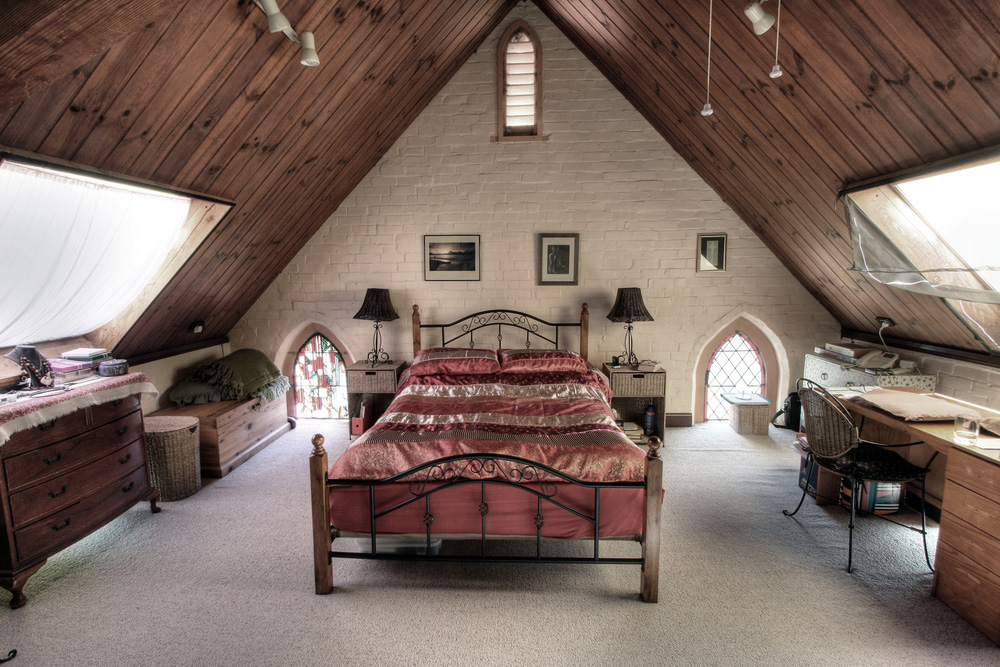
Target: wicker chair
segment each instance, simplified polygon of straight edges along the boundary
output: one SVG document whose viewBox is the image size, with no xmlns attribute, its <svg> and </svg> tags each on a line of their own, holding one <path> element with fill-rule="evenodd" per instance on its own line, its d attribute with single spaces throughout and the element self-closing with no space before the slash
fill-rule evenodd
<svg viewBox="0 0 1000 667">
<path fill-rule="evenodd" d="M 936 452 L 923 468 L 913 464 L 887 448 L 912 446 L 920 442 L 892 445 L 872 442 L 860 438 L 858 426 L 844 405 L 820 385 L 803 378 L 797 381 L 797 387 L 805 418 L 804 430 L 807 437 L 807 479 L 811 476 L 814 464 L 850 480 L 852 491 L 849 530 L 848 572 L 852 572 L 853 534 L 861 487 L 864 482 L 906 483 L 919 480 L 921 487 L 921 529 L 893 522 L 922 534 L 925 560 L 933 573 L 927 545 L 925 498 L 925 478 Z M 783 511 L 786 516 L 794 516 L 802 506 L 808 485 L 804 485 L 803 492 L 798 505 L 793 512 Z"/>
</svg>

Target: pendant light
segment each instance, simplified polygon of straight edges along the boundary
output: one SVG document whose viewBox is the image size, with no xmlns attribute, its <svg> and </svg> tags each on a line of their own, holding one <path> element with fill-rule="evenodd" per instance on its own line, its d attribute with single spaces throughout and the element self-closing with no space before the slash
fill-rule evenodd
<svg viewBox="0 0 1000 667">
<path fill-rule="evenodd" d="M 780 34 L 780 22 L 781 0 L 778 0 L 776 26 L 775 51 L 775 61 L 772 69 L 769 74 L 770 78 L 775 79 L 782 76 L 782 71 L 778 62 L 778 53 Z"/>
<path fill-rule="evenodd" d="M 711 57 L 712 31 L 713 0 L 710 0 L 709 7 L 708 40 L 708 53 L 706 71 L 706 102 L 700 114 L 705 117 L 712 115 L 714 112 L 710 103 L 710 79 Z"/>
</svg>

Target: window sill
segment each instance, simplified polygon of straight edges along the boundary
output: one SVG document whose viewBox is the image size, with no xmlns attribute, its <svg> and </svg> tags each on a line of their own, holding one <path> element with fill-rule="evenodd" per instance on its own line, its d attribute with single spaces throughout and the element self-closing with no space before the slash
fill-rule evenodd
<svg viewBox="0 0 1000 667">
<path fill-rule="evenodd" d="M 491 143 L 525 142 L 540 141 L 548 141 L 549 135 L 522 135 L 500 136 L 495 135 L 490 137 Z"/>
</svg>

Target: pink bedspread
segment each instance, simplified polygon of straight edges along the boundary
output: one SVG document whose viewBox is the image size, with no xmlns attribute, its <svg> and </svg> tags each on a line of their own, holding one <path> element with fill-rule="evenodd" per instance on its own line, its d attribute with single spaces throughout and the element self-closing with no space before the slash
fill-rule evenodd
<svg viewBox="0 0 1000 667">
<path fill-rule="evenodd" d="M 630 441 L 615 424 L 609 404 L 609 390 L 603 376 L 593 371 L 584 373 L 506 374 L 470 376 L 436 376 L 404 377 L 397 394 L 382 417 L 331 466 L 330 479 L 383 479 L 426 462 L 458 454 L 494 454 L 514 456 L 540 463 L 587 482 L 643 482 L 645 475 L 645 452 Z M 490 485 L 490 534 L 534 535 L 537 497 L 517 489 Z M 461 486 L 434 495 L 435 533 L 479 533 L 478 484 Z M 636 535 L 642 528 L 642 489 L 610 489 L 602 491 L 601 535 Z M 343 530 L 361 532 L 371 528 L 366 487 L 331 487 L 331 516 L 333 525 Z M 543 534 L 558 537 L 581 537 L 593 534 L 591 529 L 568 511 L 548 510 Z M 379 520 L 379 532 L 422 532 L 423 502 Z M 557 497 L 584 511 L 592 512 L 594 490 L 558 483 Z M 407 498 L 409 478 L 393 488 L 377 486 L 380 508 Z M 463 478 L 509 478 L 509 466 L 468 467 L 461 471 Z M 543 481 L 558 481 L 558 476 L 541 473 Z"/>
</svg>

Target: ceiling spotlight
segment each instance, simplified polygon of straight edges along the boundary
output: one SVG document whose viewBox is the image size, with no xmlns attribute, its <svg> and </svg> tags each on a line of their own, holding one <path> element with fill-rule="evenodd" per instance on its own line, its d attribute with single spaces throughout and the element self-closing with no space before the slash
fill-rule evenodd
<svg viewBox="0 0 1000 667">
<path fill-rule="evenodd" d="M 258 4 L 267 16 L 269 32 L 274 33 L 282 32 L 291 27 L 290 23 L 277 6 L 276 0 L 260 0 Z"/>
<path fill-rule="evenodd" d="M 314 34 L 308 31 L 301 34 L 301 46 L 300 63 L 304 66 L 318 66 L 320 62 L 316 49 Z"/>
<path fill-rule="evenodd" d="M 755 34 L 760 35 L 770 29 L 775 22 L 775 16 L 763 10 L 760 5 L 767 0 L 762 0 L 759 2 L 755 1 L 750 3 L 745 7 L 744 12 L 751 23 Z"/>
<path fill-rule="evenodd" d="M 282 33 L 292 41 L 302 46 L 300 57 L 300 63 L 305 66 L 318 66 L 320 62 L 316 49 L 314 36 L 312 32 L 303 32 L 301 38 L 296 33 L 288 20 L 280 10 L 276 0 L 252 0 L 266 15 L 268 23 L 268 29 L 270 33 Z"/>
</svg>

